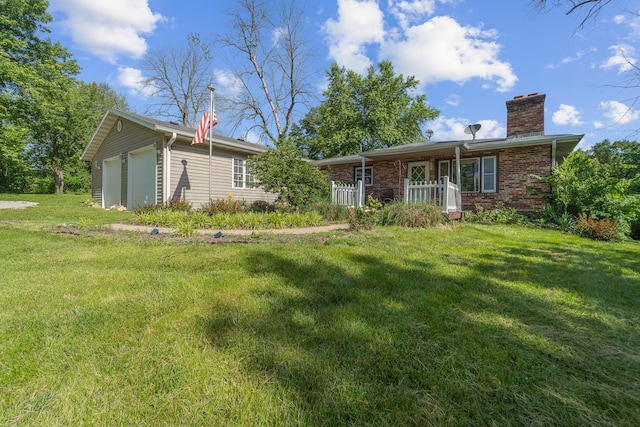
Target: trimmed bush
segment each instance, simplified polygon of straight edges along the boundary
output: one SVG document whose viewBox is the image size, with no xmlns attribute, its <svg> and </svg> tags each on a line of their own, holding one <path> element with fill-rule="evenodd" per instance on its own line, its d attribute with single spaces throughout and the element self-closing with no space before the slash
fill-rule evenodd
<svg viewBox="0 0 640 427">
<path fill-rule="evenodd" d="M 614 241 L 618 239 L 620 235 L 620 224 L 616 221 L 612 221 L 608 218 L 600 219 L 592 219 L 580 215 L 573 227 L 576 233 L 581 236 L 595 240 L 610 241 Z"/>
</svg>

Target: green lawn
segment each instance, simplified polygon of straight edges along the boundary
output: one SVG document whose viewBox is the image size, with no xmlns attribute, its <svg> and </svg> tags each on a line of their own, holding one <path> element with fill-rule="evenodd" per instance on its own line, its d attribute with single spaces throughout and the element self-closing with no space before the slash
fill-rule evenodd
<svg viewBox="0 0 640 427">
<path fill-rule="evenodd" d="M 39 207 L 0 213 L 0 425 L 274 425 L 379 425 L 398 426 L 413 425 L 640 426 L 640 244 L 632 242 L 600 243 L 553 231 L 508 226 L 464 225 L 444 230 L 381 228 L 365 233 L 338 232 L 322 237 L 298 237 L 284 243 L 266 237 L 249 244 L 178 243 L 124 235 L 82 233 L 78 235 L 55 233 L 60 223 L 78 223 L 83 231 L 129 218 L 130 213 L 108 212 L 81 206 L 87 196 L 0 196 L 0 200 L 39 201 Z"/>
</svg>

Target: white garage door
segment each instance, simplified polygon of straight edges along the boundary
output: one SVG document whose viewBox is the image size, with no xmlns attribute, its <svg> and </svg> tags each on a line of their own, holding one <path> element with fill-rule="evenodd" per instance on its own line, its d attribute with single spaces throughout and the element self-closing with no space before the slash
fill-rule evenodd
<svg viewBox="0 0 640 427">
<path fill-rule="evenodd" d="M 128 174 L 128 209 L 134 209 L 145 204 L 155 204 L 157 200 L 156 195 L 157 178 L 156 155 L 156 150 L 152 147 L 147 150 L 130 153 L 129 157 Z"/>
<path fill-rule="evenodd" d="M 121 163 L 120 157 L 103 161 L 102 189 L 103 199 L 103 208 L 108 208 L 112 206 L 117 206 L 121 205 Z"/>
</svg>

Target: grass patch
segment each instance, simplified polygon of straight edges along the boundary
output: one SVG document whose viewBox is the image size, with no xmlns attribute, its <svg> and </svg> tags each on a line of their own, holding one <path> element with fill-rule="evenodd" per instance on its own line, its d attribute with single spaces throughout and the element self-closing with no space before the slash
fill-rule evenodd
<svg viewBox="0 0 640 427">
<path fill-rule="evenodd" d="M 32 199 L 30 195 L 14 199 L 41 202 L 34 210 L 0 211 L 0 272 L 0 425 L 549 425 L 640 426 L 640 246 L 633 242 L 605 243 L 554 231 L 503 225 L 466 224 L 447 230 L 388 227 L 319 240 L 302 239 L 283 244 L 266 240 L 259 244 L 218 245 L 127 239 L 112 235 L 76 235 L 52 233 L 57 223 L 83 217 L 88 226 L 96 226 L 124 213 L 77 207 L 74 197 Z M 67 212 L 57 212 L 52 206 L 64 207 L 64 200 L 70 200 Z"/>
</svg>

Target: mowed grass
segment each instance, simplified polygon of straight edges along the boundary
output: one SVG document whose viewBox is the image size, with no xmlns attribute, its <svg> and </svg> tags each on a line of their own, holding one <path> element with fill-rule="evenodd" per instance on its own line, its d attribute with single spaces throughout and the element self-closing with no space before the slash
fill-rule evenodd
<svg viewBox="0 0 640 427">
<path fill-rule="evenodd" d="M 40 207 L 0 214 L 0 425 L 404 425 L 640 426 L 640 245 L 632 242 L 610 243 L 595 242 L 559 232 L 508 226 L 462 225 L 447 230 L 383 228 L 364 233 L 337 232 L 320 238 L 300 237 L 283 244 L 266 238 L 253 244 L 181 243 L 136 239 L 135 235 L 56 234 L 57 222 L 81 221 L 89 228 L 127 217 L 81 206 L 82 198 L 42 196 Z"/>
</svg>

